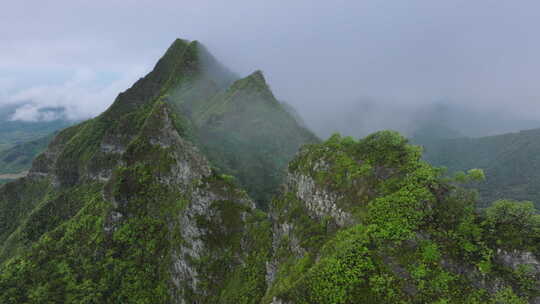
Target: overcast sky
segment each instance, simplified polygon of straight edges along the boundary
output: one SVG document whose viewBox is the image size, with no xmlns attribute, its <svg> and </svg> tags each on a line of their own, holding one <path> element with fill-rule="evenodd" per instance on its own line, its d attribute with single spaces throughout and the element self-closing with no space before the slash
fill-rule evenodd
<svg viewBox="0 0 540 304">
<path fill-rule="evenodd" d="M 37 107 L 26 106 L 17 116 L 22 119 L 32 119 L 38 106 L 65 106 L 71 118 L 84 118 L 98 114 L 109 105 L 117 94 L 147 72 L 176 37 L 201 41 L 223 63 L 241 75 L 246 75 L 256 69 L 263 70 L 277 97 L 295 106 L 311 121 L 332 107 L 346 107 L 356 100 L 367 98 L 383 103 L 418 104 L 443 100 L 480 107 L 500 110 L 529 119 L 540 119 L 540 1 L 465 0 L 453 1 L 383 1 L 379 0 L 351 1 L 276 0 L 270 1 L 185 1 L 103 0 L 85 1 L 69 0 L 41 1 L 3 1 L 0 13 L 0 104 L 31 100 Z"/>
</svg>

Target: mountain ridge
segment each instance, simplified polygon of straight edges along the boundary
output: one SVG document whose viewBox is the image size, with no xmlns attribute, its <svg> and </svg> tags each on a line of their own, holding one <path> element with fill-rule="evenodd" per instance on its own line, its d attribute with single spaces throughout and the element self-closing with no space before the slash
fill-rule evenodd
<svg viewBox="0 0 540 304">
<path fill-rule="evenodd" d="M 274 96 L 260 71 L 222 86 L 200 70 L 199 43 L 176 40 L 153 71 L 117 97 L 109 109 L 98 117 L 61 131 L 34 162 L 28 176 L 0 187 L 0 289 L 1 303 L 248 303 L 253 304 L 334 303 L 506 303 L 519 304 L 540 302 L 540 218 L 528 203 L 499 202 L 483 213 L 477 212 L 474 195 L 442 177 L 442 171 L 421 160 L 422 150 L 394 131 L 380 131 L 359 140 L 335 135 L 323 143 L 304 127 Z"/>
</svg>

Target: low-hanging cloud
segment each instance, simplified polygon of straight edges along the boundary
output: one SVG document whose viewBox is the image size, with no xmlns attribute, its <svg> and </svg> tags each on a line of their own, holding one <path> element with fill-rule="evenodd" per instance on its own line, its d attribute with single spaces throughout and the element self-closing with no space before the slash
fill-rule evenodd
<svg viewBox="0 0 540 304">
<path fill-rule="evenodd" d="M 97 115 L 105 110 L 111 103 L 118 93 L 129 87 L 137 78 L 140 74 L 145 72 L 143 68 L 138 68 L 122 75 L 110 82 L 103 83 L 99 83 L 98 74 L 90 70 L 79 70 L 68 80 L 59 84 L 51 85 L 43 85 L 35 86 L 14 91 L 12 94 L 5 94 L 4 99 L 4 104 L 10 104 L 15 106 L 16 108 L 10 120 L 35 121 L 49 121 L 59 119 L 63 119 L 75 121 L 87 119 Z"/>
<path fill-rule="evenodd" d="M 197 39 L 204 43 L 217 58 L 240 75 L 246 75 L 257 69 L 263 70 L 277 97 L 296 107 L 309 125 L 317 129 L 340 129 L 336 126 L 323 127 L 336 121 L 327 115 L 334 112 L 355 113 L 372 128 L 385 128 L 391 122 L 414 119 L 415 108 L 441 101 L 467 107 L 477 111 L 530 120 L 540 120 L 540 88 L 537 83 L 540 66 L 540 41 L 538 37 L 540 2 L 531 0 L 517 2 L 487 0 L 469 1 L 465 0 L 447 1 L 418 0 L 404 1 L 307 1 L 252 1 L 248 0 L 218 1 L 147 1 L 123 0 L 83 2 L 61 0 L 52 2 L 11 1 L 5 4 L 0 15 L 0 79 L 16 79 L 17 92 L 10 91 L 9 100 L 26 100 L 51 107 L 65 107 L 69 117 L 88 117 L 98 113 L 111 103 L 118 92 L 128 87 L 135 77 L 126 72 L 139 65 L 146 72 L 175 38 Z M 59 71 L 72 75 L 79 70 L 89 70 L 99 75 L 81 82 L 66 78 L 62 82 L 49 85 L 46 74 Z M 362 114 L 362 101 L 367 99 L 379 106 L 368 119 Z M 102 79 L 97 71 L 122 75 L 121 79 Z M 32 80 L 10 74 L 37 75 Z M 35 117 L 30 107 L 24 117 Z"/>
</svg>

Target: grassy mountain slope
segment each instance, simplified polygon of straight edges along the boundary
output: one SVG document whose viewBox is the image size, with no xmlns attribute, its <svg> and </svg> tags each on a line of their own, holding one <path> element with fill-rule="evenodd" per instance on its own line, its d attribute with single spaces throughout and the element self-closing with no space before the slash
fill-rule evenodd
<svg viewBox="0 0 540 304">
<path fill-rule="evenodd" d="M 237 184 L 234 178 L 221 172 L 233 172 L 241 183 L 256 187 L 254 193 L 270 194 L 267 183 L 276 183 L 280 179 L 257 178 L 257 174 L 277 176 L 297 140 L 318 141 L 277 103 L 260 72 L 232 83 L 226 70 L 210 75 L 202 59 L 209 60 L 196 43 L 177 39 L 151 72 L 118 97 L 112 106 L 100 116 L 60 132 L 34 162 L 28 176 L 0 187 L 0 303 L 417 303 L 526 303 L 540 300 L 540 263 L 536 257 L 540 254 L 540 219 L 529 204 L 501 202 L 483 214 L 476 213 L 474 196 L 441 178 L 439 170 L 420 160 L 422 151 L 394 132 L 380 132 L 359 141 L 335 136 L 323 143 L 312 143 L 300 152 L 288 166 L 283 192 L 272 201 L 268 214 L 256 208 L 255 202 Z"/>
<path fill-rule="evenodd" d="M 298 120 L 294 118 L 274 96 L 260 71 L 241 79 L 222 66 L 200 44 L 196 44 L 197 52 L 193 59 L 197 68 L 191 75 L 188 81 L 165 92 L 162 99 L 173 106 L 179 116 L 186 119 L 185 124 L 190 126 L 191 134 L 187 134 L 201 149 L 213 165 L 222 172 L 236 177 L 240 185 L 244 187 L 260 206 L 265 207 L 282 182 L 287 162 L 291 160 L 302 144 L 317 142 L 316 136 L 299 124 Z"/>
<path fill-rule="evenodd" d="M 177 39 L 171 46 L 149 74 L 135 83 L 132 88 L 120 94 L 114 104 L 97 119 L 84 123 L 83 132 L 92 134 L 84 137 L 92 137 L 96 140 L 92 142 L 78 142 L 79 146 L 68 152 L 73 156 L 62 160 L 66 167 L 72 171 L 61 173 L 64 182 L 76 183 L 81 172 L 96 166 L 101 162 L 112 161 L 101 158 L 114 157 L 95 150 L 100 139 L 104 138 L 104 145 L 112 149 L 117 145 L 126 146 L 142 119 L 136 116 L 136 109 L 143 107 L 150 101 L 158 99 L 170 104 L 178 117 L 178 123 L 184 126 L 186 136 L 202 149 L 214 166 L 223 172 L 237 177 L 238 181 L 261 206 L 266 206 L 272 194 L 276 192 L 283 179 L 283 173 L 287 163 L 294 155 L 302 144 L 319 140 L 300 124 L 274 97 L 260 71 L 240 80 L 237 76 L 224 67 L 197 41 L 189 42 Z M 0 154 L 0 173 L 13 173 L 28 169 L 31 161 L 37 152 L 41 152 L 46 139 L 43 139 L 14 147 Z M 82 159 L 76 156 L 79 148 L 89 146 L 94 159 Z M 119 128 L 124 139 L 108 133 L 114 132 L 115 128 Z M 85 168 L 73 169 L 81 166 L 81 159 Z"/>
<path fill-rule="evenodd" d="M 473 185 L 479 190 L 483 202 L 487 204 L 497 199 L 506 198 L 518 200 L 530 200 L 540 206 L 540 192 L 537 187 L 540 183 L 540 129 L 536 129 L 501 135 L 477 138 L 463 138 L 425 142 L 425 159 L 434 165 L 447 167 L 450 172 L 463 171 L 473 168 L 479 168 L 484 169 L 487 181 Z"/>
</svg>

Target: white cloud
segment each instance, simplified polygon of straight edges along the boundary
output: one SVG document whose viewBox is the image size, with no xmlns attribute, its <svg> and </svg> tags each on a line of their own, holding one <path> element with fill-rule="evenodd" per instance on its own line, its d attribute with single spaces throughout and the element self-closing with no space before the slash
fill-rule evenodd
<svg viewBox="0 0 540 304">
<path fill-rule="evenodd" d="M 11 120 L 18 121 L 16 120 L 27 121 L 51 121 L 65 118 L 63 112 L 42 110 L 42 108 L 37 105 L 33 104 L 24 104 L 16 109 L 15 113 L 11 116 Z"/>
<path fill-rule="evenodd" d="M 122 91 L 128 88 L 135 80 L 146 72 L 146 68 L 138 67 L 124 73 L 115 80 L 103 84 L 96 72 L 89 69 L 83 68 L 76 70 L 72 78 L 58 85 L 45 85 L 35 86 L 19 90 L 7 96 L 4 103 L 9 103 L 14 104 L 18 103 L 22 104 L 12 116 L 12 120 L 37 121 L 45 121 L 60 118 L 58 115 L 63 115 L 70 120 L 81 120 L 96 116 L 105 110 L 114 100 L 117 95 Z M 46 109 L 64 109 L 64 114 Z"/>
</svg>

